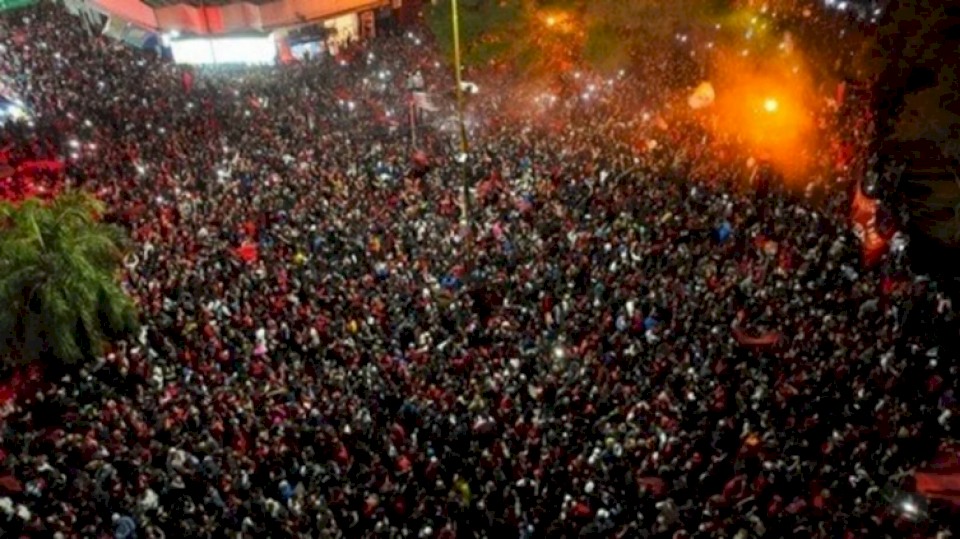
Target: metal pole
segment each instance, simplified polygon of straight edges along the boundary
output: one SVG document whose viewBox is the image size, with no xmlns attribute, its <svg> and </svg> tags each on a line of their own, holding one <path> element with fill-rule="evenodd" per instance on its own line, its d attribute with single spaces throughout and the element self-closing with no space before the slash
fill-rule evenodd
<svg viewBox="0 0 960 539">
<path fill-rule="evenodd" d="M 412 145 L 415 150 L 417 148 L 416 125 L 416 106 L 415 102 L 411 101 L 409 109 L 411 136 Z"/>
<path fill-rule="evenodd" d="M 462 185 L 463 222 L 468 228 L 472 226 L 470 211 L 470 187 L 466 172 L 466 159 L 469 149 L 464 116 L 464 101 L 462 83 L 462 69 L 461 62 L 458 7 L 458 0 L 451 0 L 451 5 L 455 63 L 456 87 L 461 156 L 458 157 L 464 161 L 460 164 Z"/>
</svg>

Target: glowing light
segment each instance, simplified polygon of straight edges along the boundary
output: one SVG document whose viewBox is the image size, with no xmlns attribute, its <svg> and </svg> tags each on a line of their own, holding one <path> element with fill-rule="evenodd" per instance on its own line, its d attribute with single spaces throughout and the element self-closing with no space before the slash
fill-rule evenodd
<svg viewBox="0 0 960 539">
<path fill-rule="evenodd" d="M 735 54 L 727 54 L 717 61 L 715 78 L 710 81 L 716 90 L 716 100 L 710 108 L 710 114 L 698 114 L 697 118 L 703 126 L 714 133 L 716 140 L 734 144 L 739 150 L 728 155 L 732 160 L 755 156 L 771 166 L 789 182 L 802 182 L 816 163 L 812 156 L 820 155 L 822 140 L 818 136 L 812 113 L 817 102 L 816 86 L 811 75 L 794 61 L 782 57 L 766 55 L 741 56 L 742 51 L 725 49 Z M 721 49 L 722 45 L 716 44 L 714 48 Z"/>
<path fill-rule="evenodd" d="M 546 19 L 546 25 L 550 27 L 552 27 L 557 23 L 556 18 L 552 16 L 548 16 Z"/>
</svg>

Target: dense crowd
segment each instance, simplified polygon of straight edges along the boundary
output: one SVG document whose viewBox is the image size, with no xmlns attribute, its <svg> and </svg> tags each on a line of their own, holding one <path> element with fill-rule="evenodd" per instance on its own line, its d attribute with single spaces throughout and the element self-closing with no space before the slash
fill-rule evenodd
<svg viewBox="0 0 960 539">
<path fill-rule="evenodd" d="M 454 136 L 437 120 L 449 111 L 450 74 L 419 29 L 347 48 L 341 54 L 278 67 L 205 69 L 191 75 L 154 55 L 89 34 L 60 8 L 45 5 L 2 18 L 3 68 L 36 111 L 35 126 L 4 130 L 4 141 L 35 158 L 64 159 L 67 184 L 96 192 L 113 209 L 107 218 L 129 229 L 136 248 L 125 261 L 124 285 L 140 306 L 143 331 L 79 373 L 40 386 L 7 409 L 0 433 L 0 536 L 69 538 L 280 537 L 829 537 L 934 536 L 950 529 L 936 505 L 907 515 L 899 508 L 912 470 L 928 461 L 956 423 L 956 356 L 945 352 L 955 321 L 948 297 L 890 255 L 875 269 L 864 269 L 848 222 L 849 196 L 830 179 L 828 196 L 814 199 L 775 189 L 760 198 L 739 169 L 710 164 L 690 133 L 672 133 L 656 148 L 637 149 L 636 133 L 656 129 L 633 100 L 649 99 L 629 76 L 602 82 L 593 99 L 563 96 L 517 105 L 497 79 L 472 74 L 482 91 L 470 103 L 471 152 L 461 165 Z M 406 75 L 419 70 L 442 110 L 424 116 L 412 140 Z M 473 231 L 461 224 L 460 187 L 463 176 L 473 184 Z"/>
</svg>

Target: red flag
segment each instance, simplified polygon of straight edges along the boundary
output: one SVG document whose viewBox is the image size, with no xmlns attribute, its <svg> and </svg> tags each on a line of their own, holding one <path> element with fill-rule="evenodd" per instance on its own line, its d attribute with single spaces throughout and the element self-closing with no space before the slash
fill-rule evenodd
<svg viewBox="0 0 960 539">
<path fill-rule="evenodd" d="M 641 487 L 652 494 L 655 497 L 659 497 L 663 495 L 666 486 L 663 480 L 658 477 L 641 477 L 638 481 Z"/>
<path fill-rule="evenodd" d="M 0 407 L 4 407 L 9 403 L 14 401 L 16 397 L 16 388 L 12 385 L 4 385 L 0 387 Z"/>
<path fill-rule="evenodd" d="M 184 91 L 188 93 L 192 90 L 194 81 L 194 77 L 192 71 L 188 70 L 185 70 L 182 75 L 182 82 Z"/>
<path fill-rule="evenodd" d="M 17 478 L 10 476 L 0 477 L 0 490 L 7 494 L 14 494 L 22 492 L 23 488 L 22 484 Z"/>
<path fill-rule="evenodd" d="M 774 331 L 768 332 L 762 335 L 755 337 L 749 335 L 738 328 L 734 327 L 733 332 L 734 336 L 740 344 L 740 345 L 748 347 L 770 347 L 778 344 L 781 338 L 781 333 Z"/>
<path fill-rule="evenodd" d="M 954 473 L 941 473 L 917 472 L 915 475 L 917 492 L 925 496 L 939 499 L 954 503 L 960 502 L 960 474 Z"/>
<path fill-rule="evenodd" d="M 865 266 L 870 267 L 877 263 L 887 249 L 887 239 L 881 235 L 877 227 L 876 218 L 878 204 L 876 200 L 868 197 L 862 192 L 861 186 L 858 182 L 852 201 L 851 216 L 853 223 L 854 232 L 861 241 L 863 253 L 863 262 Z"/>
<path fill-rule="evenodd" d="M 256 262 L 259 257 L 257 244 L 247 241 L 233 251 L 236 256 L 248 263 Z"/>
<path fill-rule="evenodd" d="M 936 455 L 926 470 L 915 472 L 916 491 L 924 496 L 948 502 L 960 506 L 960 447 L 954 443 L 945 442 L 941 444 Z"/>
<path fill-rule="evenodd" d="M 53 160 L 38 160 L 25 162 L 17 167 L 17 173 L 24 174 L 30 174 L 44 172 L 57 173 L 65 169 L 64 163 Z"/>
</svg>

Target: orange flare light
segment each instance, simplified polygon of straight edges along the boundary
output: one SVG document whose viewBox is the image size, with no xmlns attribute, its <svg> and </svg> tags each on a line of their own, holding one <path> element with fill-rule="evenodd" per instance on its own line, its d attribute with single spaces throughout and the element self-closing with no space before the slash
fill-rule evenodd
<svg viewBox="0 0 960 539">
<path fill-rule="evenodd" d="M 724 54 L 721 50 L 713 64 L 712 82 L 716 88 L 716 102 L 699 118 L 719 141 L 739 148 L 737 161 L 752 158 L 769 163 L 789 181 L 805 182 L 822 148 L 814 112 L 816 108 L 816 90 L 811 78 L 801 65 L 770 57 L 744 58 L 732 51 Z"/>
</svg>

